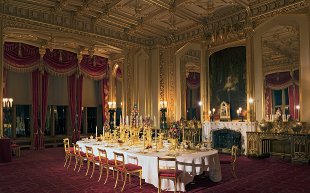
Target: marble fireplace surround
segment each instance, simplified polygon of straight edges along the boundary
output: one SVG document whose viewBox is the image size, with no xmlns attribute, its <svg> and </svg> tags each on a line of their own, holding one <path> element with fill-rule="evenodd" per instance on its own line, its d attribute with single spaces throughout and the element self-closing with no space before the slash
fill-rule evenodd
<svg viewBox="0 0 310 193">
<path fill-rule="evenodd" d="M 242 154 L 246 154 L 247 150 L 247 137 L 246 132 L 252 132 L 256 131 L 256 126 L 255 122 L 206 122 L 203 124 L 202 137 L 203 141 L 209 140 L 212 141 L 212 131 L 222 129 L 229 129 L 240 132 L 241 134 L 241 152 Z"/>
</svg>

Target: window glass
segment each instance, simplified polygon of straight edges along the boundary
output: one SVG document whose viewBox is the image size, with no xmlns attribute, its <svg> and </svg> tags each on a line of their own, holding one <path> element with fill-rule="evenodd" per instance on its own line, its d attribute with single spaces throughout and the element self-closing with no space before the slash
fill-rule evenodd
<svg viewBox="0 0 310 193">
<path fill-rule="evenodd" d="M 30 105 L 16 105 L 16 137 L 29 137 L 30 135 Z"/>
<path fill-rule="evenodd" d="M 97 108 L 95 107 L 87 107 L 87 133 L 90 134 L 95 134 L 96 130 L 97 122 Z"/>
<path fill-rule="evenodd" d="M 51 135 L 52 127 L 52 106 L 48 106 L 47 108 L 46 117 L 46 121 L 44 133 L 46 135 Z"/>
<path fill-rule="evenodd" d="M 66 121 L 67 107 L 65 106 L 56 106 L 55 110 L 54 108 L 55 117 L 54 121 L 55 125 L 55 134 L 58 135 L 62 135 L 66 134 Z"/>
</svg>

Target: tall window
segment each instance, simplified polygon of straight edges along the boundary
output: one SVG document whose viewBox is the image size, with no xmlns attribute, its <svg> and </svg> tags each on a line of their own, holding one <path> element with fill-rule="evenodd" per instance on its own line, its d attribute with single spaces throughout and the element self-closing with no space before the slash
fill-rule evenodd
<svg viewBox="0 0 310 193">
<path fill-rule="evenodd" d="M 44 131 L 45 135 L 51 135 L 52 127 L 52 122 L 53 118 L 52 120 L 53 116 L 52 118 L 53 112 L 52 114 L 53 110 L 52 106 L 48 106 L 47 108 L 46 121 L 45 129 Z"/>
<path fill-rule="evenodd" d="M 16 105 L 16 137 L 29 137 L 30 135 L 30 105 Z"/>
<path fill-rule="evenodd" d="M 67 127 L 66 122 L 67 107 L 65 106 L 56 106 L 56 108 L 54 108 L 55 120 L 54 118 L 55 128 L 55 134 L 58 135 L 62 135 L 66 134 Z"/>
<path fill-rule="evenodd" d="M 273 96 L 274 101 L 273 102 L 274 106 L 273 108 L 273 112 L 275 112 L 278 110 L 276 109 L 281 109 L 282 112 L 286 114 L 290 114 L 289 111 L 289 101 L 288 88 L 284 88 L 286 89 L 277 90 L 273 90 Z"/>
<path fill-rule="evenodd" d="M 91 133 L 95 134 L 96 130 L 97 122 L 97 107 L 88 107 L 86 108 L 87 110 L 87 133 L 89 134 Z"/>
</svg>

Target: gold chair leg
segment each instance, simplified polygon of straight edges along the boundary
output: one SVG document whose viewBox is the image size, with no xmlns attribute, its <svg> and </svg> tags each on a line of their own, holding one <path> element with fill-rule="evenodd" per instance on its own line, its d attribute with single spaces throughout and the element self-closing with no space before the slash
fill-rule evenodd
<svg viewBox="0 0 310 193">
<path fill-rule="evenodd" d="M 140 190 L 142 187 L 142 171 L 139 172 L 140 180 Z"/>
<path fill-rule="evenodd" d="M 116 188 L 118 180 L 119 172 L 120 171 L 117 171 L 117 175 L 114 188 Z"/>
<path fill-rule="evenodd" d="M 76 163 L 75 164 L 74 171 L 75 171 L 78 163 L 78 159 L 79 158 L 75 157 Z"/>
<path fill-rule="evenodd" d="M 235 165 L 233 163 L 232 168 L 232 173 L 235 179 L 236 178 L 237 178 L 235 171 Z"/>
<path fill-rule="evenodd" d="M 70 154 L 69 159 L 69 163 L 67 167 L 67 169 L 70 167 L 71 161 L 72 156 Z"/>
<path fill-rule="evenodd" d="M 124 175 L 125 177 L 123 186 L 121 192 L 123 192 L 126 182 L 127 178 L 127 173 L 124 173 Z"/>
<path fill-rule="evenodd" d="M 175 177 L 174 180 L 174 189 L 175 187 L 174 193 L 176 193 L 177 187 L 176 183 L 177 181 Z"/>
<path fill-rule="evenodd" d="M 66 166 L 68 158 L 68 157 L 67 153 L 65 156 L 65 160 L 64 167 Z"/>
<path fill-rule="evenodd" d="M 158 193 L 162 192 L 161 191 L 161 179 L 162 178 L 158 177 Z"/>
<path fill-rule="evenodd" d="M 80 159 L 80 163 L 78 173 L 80 172 L 81 167 L 83 164 L 83 158 L 78 158 Z"/>
<path fill-rule="evenodd" d="M 106 178 L 104 184 L 106 184 L 109 174 L 109 167 L 106 167 Z"/>
<path fill-rule="evenodd" d="M 88 174 L 89 169 L 90 165 L 90 163 L 88 159 L 87 162 L 87 170 L 85 176 L 89 175 Z"/>
<path fill-rule="evenodd" d="M 90 177 L 91 179 L 94 173 L 95 166 L 95 162 L 93 160 L 93 168 L 92 173 Z"/>
<path fill-rule="evenodd" d="M 102 174 L 103 165 L 101 163 L 99 166 L 100 175 L 99 176 L 98 182 L 101 180 Z"/>
</svg>

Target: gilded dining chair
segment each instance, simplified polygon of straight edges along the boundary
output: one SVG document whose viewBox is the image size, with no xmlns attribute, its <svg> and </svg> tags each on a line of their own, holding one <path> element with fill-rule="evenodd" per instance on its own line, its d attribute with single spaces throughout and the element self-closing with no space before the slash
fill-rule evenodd
<svg viewBox="0 0 310 193">
<path fill-rule="evenodd" d="M 178 170 L 177 161 L 175 157 L 158 157 L 158 193 L 162 192 L 161 191 L 161 180 L 164 179 L 173 179 L 174 181 L 174 192 L 176 192 L 177 188 L 177 184 L 179 184 L 181 173 L 182 175 L 182 171 Z M 162 162 L 166 162 L 165 167 L 161 167 Z M 167 167 L 167 163 L 168 165 L 170 167 Z"/>
<path fill-rule="evenodd" d="M 86 154 L 85 152 L 81 151 L 81 149 L 78 144 L 73 144 L 74 146 L 74 153 L 76 161 L 75 167 L 74 170 L 75 171 L 78 164 L 79 162 L 79 167 L 78 172 L 79 174 L 82 164 L 83 166 L 83 162 L 84 158 L 85 160 L 87 159 Z"/>
<path fill-rule="evenodd" d="M 96 163 L 98 163 L 99 165 L 100 161 L 99 163 L 99 159 L 97 156 L 96 158 L 93 152 L 93 148 L 89 146 L 85 146 L 86 150 L 87 166 L 87 170 L 85 176 L 89 175 L 88 174 L 88 173 L 90 166 L 91 162 L 93 166 L 91 177 L 90 175 L 90 177 L 91 179 L 94 173 Z"/>
<path fill-rule="evenodd" d="M 131 178 L 131 174 L 134 173 L 139 173 L 140 183 L 140 187 L 141 189 L 142 177 L 142 167 L 138 165 L 138 158 L 136 164 L 130 163 L 125 164 L 124 154 L 122 153 L 120 153 L 114 152 L 115 170 L 117 171 L 117 175 L 115 184 L 114 188 L 116 188 L 118 180 L 119 173 L 121 173 L 125 176 L 123 186 L 121 190 L 123 192 L 126 183 L 127 177 L 128 174 L 129 176 L 129 181 Z"/>
<path fill-rule="evenodd" d="M 106 150 L 98 148 L 99 155 L 98 158 L 100 171 L 100 175 L 98 181 L 98 182 L 100 181 L 102 176 L 102 171 L 104 167 L 106 170 L 106 178 L 104 184 L 106 184 L 109 174 L 109 169 L 112 168 L 113 170 L 113 176 L 114 174 L 115 161 L 113 159 L 109 159 L 107 158 L 107 154 Z"/>
<path fill-rule="evenodd" d="M 235 166 L 237 158 L 237 156 L 238 146 L 234 145 L 233 145 L 231 149 L 231 156 L 229 157 L 225 157 L 220 159 L 220 164 L 223 165 L 231 165 L 231 169 L 232 175 L 235 177 L 233 178 L 237 178 L 235 170 Z"/>
<path fill-rule="evenodd" d="M 68 162 L 67 168 L 69 168 L 71 162 L 71 158 L 75 156 L 74 153 L 73 147 L 70 147 L 69 138 L 64 138 L 66 139 L 63 139 L 64 146 L 65 156 L 65 161 L 64 166 L 65 168 L 68 161 L 69 158 L 69 164 Z"/>
</svg>

